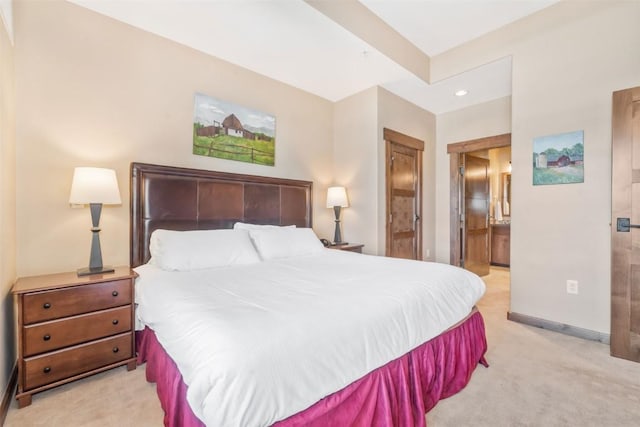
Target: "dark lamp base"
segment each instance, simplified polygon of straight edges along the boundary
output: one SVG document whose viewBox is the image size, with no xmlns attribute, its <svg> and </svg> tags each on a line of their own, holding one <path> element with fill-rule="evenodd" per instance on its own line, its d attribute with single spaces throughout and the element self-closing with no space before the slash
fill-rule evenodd
<svg viewBox="0 0 640 427">
<path fill-rule="evenodd" d="M 82 276 L 98 274 L 110 273 L 115 271 L 113 267 L 109 266 L 101 266 L 103 267 L 92 268 L 88 268 L 90 267 L 79 269 L 77 270 L 77 274 L 78 276 Z"/>
</svg>

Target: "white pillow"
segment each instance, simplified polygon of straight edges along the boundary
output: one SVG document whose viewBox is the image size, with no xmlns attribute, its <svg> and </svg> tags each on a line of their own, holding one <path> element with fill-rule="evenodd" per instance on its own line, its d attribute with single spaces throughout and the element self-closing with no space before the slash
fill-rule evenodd
<svg viewBox="0 0 640 427">
<path fill-rule="evenodd" d="M 150 243 L 151 263 L 165 270 L 172 271 L 186 271 L 233 265 L 240 265 L 258 263 L 260 259 L 251 242 L 248 231 L 227 229 L 211 230 L 177 231 L 158 229 L 152 233 Z"/>
<path fill-rule="evenodd" d="M 244 230 L 267 229 L 292 228 L 296 228 L 296 225 L 280 226 L 274 225 L 270 225 L 252 224 L 248 223 L 236 222 L 233 228 L 236 230 L 240 229 Z"/>
<path fill-rule="evenodd" d="M 295 256 L 317 254 L 325 250 L 325 248 L 311 228 L 302 228 L 281 227 L 277 228 L 255 229 L 249 231 L 252 240 L 262 259 L 266 260 L 278 258 L 283 258 Z"/>
</svg>

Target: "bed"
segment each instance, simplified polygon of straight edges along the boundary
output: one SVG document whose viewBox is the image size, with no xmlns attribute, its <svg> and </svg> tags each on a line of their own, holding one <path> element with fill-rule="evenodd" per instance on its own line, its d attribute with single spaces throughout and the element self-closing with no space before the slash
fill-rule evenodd
<svg viewBox="0 0 640 427">
<path fill-rule="evenodd" d="M 484 361 L 487 346 L 482 317 L 474 305 L 485 289 L 477 276 L 451 266 L 377 257 L 327 249 L 312 244 L 312 182 L 133 163 L 131 169 L 131 263 L 140 276 L 136 285 L 136 300 L 141 321 L 137 335 L 138 362 L 146 364 L 147 379 L 156 383 L 167 426 L 238 425 L 319 426 L 336 425 L 425 426 L 425 415 L 439 400 L 455 394 L 467 384 L 475 367 Z M 209 235 L 215 234 L 251 240 L 261 258 L 256 262 L 174 271 L 158 267 L 160 236 Z M 240 234 L 229 231 L 237 222 L 279 226 Z M 165 230 L 219 230 L 214 232 L 177 233 Z M 178 258 L 199 244 L 194 243 L 176 253 Z M 443 300 L 428 309 L 422 300 Z M 219 258 L 231 257 L 234 243 Z"/>
</svg>

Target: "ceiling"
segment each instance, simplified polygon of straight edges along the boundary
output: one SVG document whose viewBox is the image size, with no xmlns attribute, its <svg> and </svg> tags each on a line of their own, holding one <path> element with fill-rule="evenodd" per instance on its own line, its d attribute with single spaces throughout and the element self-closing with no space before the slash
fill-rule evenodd
<svg viewBox="0 0 640 427">
<path fill-rule="evenodd" d="M 431 112 L 438 114 L 511 95 L 511 58 L 507 57 L 441 81 L 430 84 L 381 51 L 358 36 L 358 21 L 351 27 L 339 23 L 312 5 L 315 1 L 293 0 L 171 0 L 153 1 L 131 0 L 68 0 L 74 3 L 142 29 L 196 49 L 332 101 L 337 101 L 371 87 L 378 85 Z M 553 4 L 559 0 L 359 0 L 363 23 L 367 15 L 376 16 L 379 23 L 396 31 L 409 51 L 416 47 L 426 56 L 434 56 Z M 456 98 L 454 92 L 466 88 L 468 95 Z M 356 0 L 339 0 L 345 5 Z"/>
</svg>

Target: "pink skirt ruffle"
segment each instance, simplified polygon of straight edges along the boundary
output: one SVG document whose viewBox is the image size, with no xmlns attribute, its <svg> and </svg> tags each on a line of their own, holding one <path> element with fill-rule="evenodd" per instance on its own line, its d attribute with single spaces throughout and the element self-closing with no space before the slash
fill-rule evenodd
<svg viewBox="0 0 640 427">
<path fill-rule="evenodd" d="M 465 387 L 478 363 L 488 366 L 484 358 L 487 346 L 483 319 L 479 311 L 474 311 L 466 320 L 399 358 L 390 362 L 344 388 L 324 398 L 305 410 L 274 424 L 278 427 L 313 426 L 321 427 L 332 426 L 353 426 L 418 427 L 426 425 L 425 415 L 440 400 L 453 395 Z M 148 381 L 156 383 L 161 405 L 165 413 L 164 424 L 168 427 L 193 427 L 205 425 L 193 413 L 185 398 L 187 388 L 175 364 L 157 340 L 154 332 L 148 328 L 137 332 L 138 364 L 146 362 L 146 376 Z"/>
</svg>

